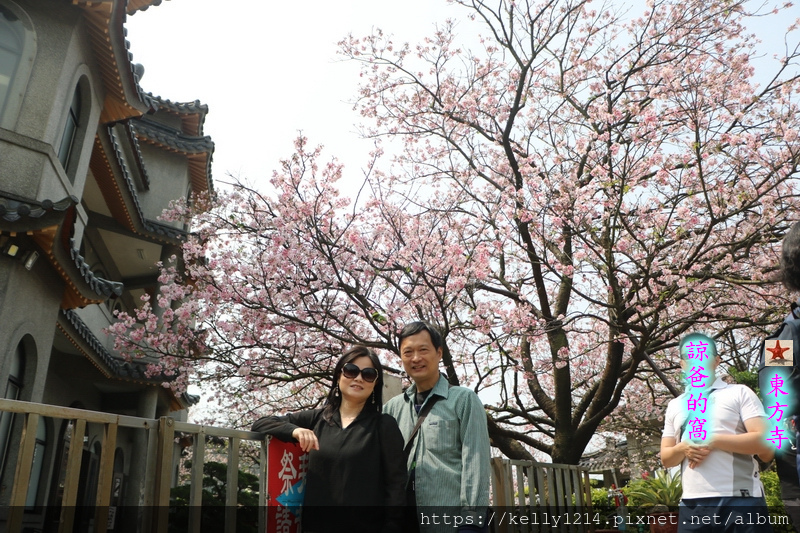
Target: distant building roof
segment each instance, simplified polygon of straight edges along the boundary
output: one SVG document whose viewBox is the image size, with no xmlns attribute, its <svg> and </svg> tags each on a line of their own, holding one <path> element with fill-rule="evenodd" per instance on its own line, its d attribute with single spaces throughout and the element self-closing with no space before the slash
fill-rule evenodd
<svg viewBox="0 0 800 533">
<path fill-rule="evenodd" d="M 616 469 L 628 464 L 629 460 L 628 451 L 628 445 L 626 440 L 621 440 L 615 442 L 603 449 L 583 455 L 579 461 L 579 465 L 587 468 L 590 473 L 594 473 Z"/>
</svg>

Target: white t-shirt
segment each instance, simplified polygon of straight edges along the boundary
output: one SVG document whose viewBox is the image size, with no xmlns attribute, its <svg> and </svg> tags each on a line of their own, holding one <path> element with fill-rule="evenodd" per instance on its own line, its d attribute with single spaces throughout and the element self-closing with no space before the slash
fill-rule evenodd
<svg viewBox="0 0 800 533">
<path fill-rule="evenodd" d="M 735 453 L 713 449 L 701 464 L 693 469 L 688 467 L 688 459 L 684 458 L 681 464 L 683 493 L 683 499 L 731 496 L 764 496 L 763 487 L 760 480 L 758 463 L 752 455 Z M 709 438 L 713 433 L 724 434 L 738 434 L 747 433 L 743 421 L 756 417 L 765 417 L 765 412 L 762 404 L 754 392 L 744 385 L 730 385 L 717 378 L 706 395 L 708 398 L 706 423 L 704 427 Z M 689 394 L 685 393 L 669 402 L 665 416 L 664 438 L 674 437 L 679 443 L 687 421 Z M 705 416 L 696 411 L 691 413 L 692 418 Z"/>
</svg>

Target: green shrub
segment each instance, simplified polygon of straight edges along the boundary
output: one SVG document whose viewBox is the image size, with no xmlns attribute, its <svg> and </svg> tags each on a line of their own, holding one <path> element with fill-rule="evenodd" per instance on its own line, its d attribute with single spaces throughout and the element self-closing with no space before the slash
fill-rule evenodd
<svg viewBox="0 0 800 533">
<path fill-rule="evenodd" d="M 598 488 L 592 488 L 591 492 L 592 502 L 592 511 L 596 513 L 600 513 L 601 516 L 607 516 L 614 513 L 616 509 L 612 501 L 608 496 L 608 490 L 604 488 L 600 487 Z"/>
<path fill-rule="evenodd" d="M 777 472 L 773 470 L 769 470 L 761 472 L 760 476 L 765 492 L 765 496 L 771 517 L 781 517 L 786 516 L 784 505 L 781 499 L 780 492 L 780 483 L 778 477 Z M 772 519 L 771 522 L 774 522 L 773 529 L 774 533 L 794 533 L 792 526 L 785 524 L 779 524 L 780 520 Z"/>
<path fill-rule="evenodd" d="M 203 465 L 202 516 L 201 521 L 203 533 L 223 531 L 225 527 L 225 510 L 227 490 L 227 465 L 214 461 L 208 461 Z M 237 530 L 246 533 L 258 533 L 258 502 L 259 480 L 257 476 L 240 470 L 238 474 L 237 509 Z M 171 489 L 169 533 L 183 533 L 188 531 L 189 504 L 191 485 L 187 483 Z M 186 467 L 191 469 L 191 461 L 186 461 Z"/>
<path fill-rule="evenodd" d="M 666 470 L 657 470 L 654 475 L 630 482 L 623 491 L 629 499 L 629 505 L 649 509 L 660 505 L 659 510 L 663 510 L 663 505 L 670 508 L 678 506 L 682 495 L 681 473 L 672 474 Z"/>
</svg>

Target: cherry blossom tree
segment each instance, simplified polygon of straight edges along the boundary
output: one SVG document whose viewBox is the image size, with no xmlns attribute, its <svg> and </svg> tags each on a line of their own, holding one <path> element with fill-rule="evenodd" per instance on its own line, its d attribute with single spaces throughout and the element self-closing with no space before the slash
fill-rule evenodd
<svg viewBox="0 0 800 533">
<path fill-rule="evenodd" d="M 781 237 L 798 215 L 798 189 L 794 182 L 800 165 L 798 47 L 787 38 L 786 53 L 771 63 L 771 74 L 755 79 L 756 38 L 747 32 L 748 2 L 655 0 L 638 14 L 581 0 L 517 1 L 459 0 L 453 15 L 465 14 L 484 27 L 476 47 L 459 46 L 458 24 L 448 21 L 420 45 L 396 44 L 382 32 L 341 42 L 341 54 L 363 64 L 361 89 L 355 104 L 364 118 L 363 134 L 376 140 L 376 149 L 358 194 L 346 199 L 337 188 L 343 169 L 299 138 L 294 155 L 274 174 L 268 194 L 239 183 L 207 210 L 176 207 L 170 216 L 193 216 L 196 232 L 183 248 L 185 264 L 164 266 L 161 292 L 116 326 L 118 348 L 131 356 L 152 356 L 154 371 L 170 370 L 187 379 L 209 383 L 229 411 L 249 414 L 318 404 L 341 347 L 358 341 L 382 350 L 388 365 L 398 367 L 395 332 L 408 320 L 425 319 L 439 324 L 447 341 L 443 361 L 448 380 L 476 389 L 487 406 L 492 443 L 509 457 L 526 458 L 535 450 L 549 454 L 554 462 L 576 463 L 592 437 L 621 405 L 627 416 L 656 417 L 644 393 L 679 392 L 675 348 L 684 332 L 706 330 L 746 360 L 755 339 L 779 319 L 788 299 L 773 280 Z"/>
</svg>

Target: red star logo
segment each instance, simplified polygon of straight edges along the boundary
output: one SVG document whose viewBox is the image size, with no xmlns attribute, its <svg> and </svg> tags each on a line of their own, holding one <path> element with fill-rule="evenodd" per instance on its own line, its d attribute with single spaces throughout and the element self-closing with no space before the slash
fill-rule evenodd
<svg viewBox="0 0 800 533">
<path fill-rule="evenodd" d="M 785 359 L 782 353 L 790 349 L 787 347 L 780 347 L 780 340 L 777 340 L 774 348 L 767 348 L 767 351 L 770 351 L 772 354 L 771 360 L 780 359 Z"/>
</svg>

